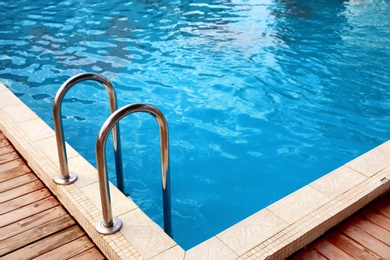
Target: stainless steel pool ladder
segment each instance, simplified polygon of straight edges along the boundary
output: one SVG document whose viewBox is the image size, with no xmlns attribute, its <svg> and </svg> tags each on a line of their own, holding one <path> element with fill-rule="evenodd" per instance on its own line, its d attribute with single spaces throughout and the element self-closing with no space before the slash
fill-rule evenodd
<svg viewBox="0 0 390 260">
<path fill-rule="evenodd" d="M 98 82 L 102 84 L 108 92 L 110 104 L 110 112 L 112 113 L 117 110 L 117 100 L 115 90 L 113 86 L 109 80 L 102 76 L 94 73 L 83 73 L 72 77 L 62 84 L 56 94 L 52 108 L 57 147 L 61 173 L 55 176 L 54 181 L 58 184 L 66 185 L 75 182 L 77 179 L 77 174 L 69 171 L 66 149 L 63 132 L 63 127 L 61 115 L 61 107 L 63 98 L 70 88 L 81 81 L 90 80 Z M 114 153 L 116 166 L 117 187 L 123 192 L 123 173 L 120 138 L 119 132 L 119 123 L 113 130 Z"/>
<path fill-rule="evenodd" d="M 144 103 L 133 103 L 125 106 L 117 110 L 109 116 L 100 129 L 96 142 L 96 156 L 98 172 L 101 201 L 102 206 L 103 218 L 96 223 L 96 227 L 97 231 L 103 234 L 110 234 L 114 233 L 120 229 L 122 224 L 118 218 L 112 216 L 112 210 L 109 189 L 109 183 L 107 179 L 105 149 L 106 140 L 112 128 L 124 117 L 129 114 L 137 112 L 145 112 L 151 114 L 156 120 L 158 124 L 160 133 L 160 140 L 162 180 L 162 193 L 163 207 L 164 229 L 165 233 L 172 237 L 171 210 L 170 185 L 169 149 L 168 128 L 167 122 L 161 111 L 152 105 Z"/>
</svg>

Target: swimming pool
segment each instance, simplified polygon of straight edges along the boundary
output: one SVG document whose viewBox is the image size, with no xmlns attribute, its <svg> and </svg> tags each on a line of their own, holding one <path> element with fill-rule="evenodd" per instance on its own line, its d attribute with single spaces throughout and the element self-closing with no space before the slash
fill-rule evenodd
<svg viewBox="0 0 390 260">
<path fill-rule="evenodd" d="M 0 10 L 6 16 L 1 23 L 0 79 L 52 127 L 51 104 L 57 88 L 69 77 L 84 71 L 99 72 L 112 81 L 118 92 L 119 106 L 138 101 L 149 102 L 160 108 L 167 118 L 170 128 L 173 224 L 175 240 L 184 248 L 191 247 L 381 143 L 389 138 L 389 112 L 390 38 L 389 3 L 385 1 L 340 2 L 336 1 L 266 1 L 253 3 L 249 1 L 226 2 L 140 1 L 136 2 L 114 1 L 98 4 L 88 1 L 39 1 L 33 4 L 26 1 L 17 4 L 0 2 Z M 122 132 L 127 189 L 139 206 L 158 223 L 162 224 L 159 165 L 158 130 L 153 119 L 146 115 L 136 115 L 123 121 Z M 76 87 L 67 94 L 63 109 L 65 133 L 68 141 L 89 160 L 94 162 L 94 143 L 98 129 L 108 114 L 108 103 L 105 91 L 95 84 Z"/>
</svg>

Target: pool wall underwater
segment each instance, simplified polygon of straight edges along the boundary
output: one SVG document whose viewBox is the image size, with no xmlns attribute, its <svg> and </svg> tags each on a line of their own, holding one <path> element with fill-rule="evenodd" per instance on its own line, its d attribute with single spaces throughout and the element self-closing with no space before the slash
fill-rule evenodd
<svg viewBox="0 0 390 260">
<path fill-rule="evenodd" d="M 95 224 L 102 216 L 98 185 L 97 170 L 73 149 L 68 145 L 69 170 L 78 173 L 78 179 L 74 184 L 61 186 L 54 183 L 53 178 L 59 171 L 59 166 L 54 131 L 0 82 L 0 129 L 12 143 L 43 182 L 52 191 L 71 214 L 76 219 L 106 256 L 110 259 L 263 259 L 282 259 L 308 244 L 329 229 L 374 199 L 390 189 L 390 140 L 284 198 L 267 207 L 202 243 L 186 251 L 167 235 L 130 200 L 123 195 L 114 185 L 110 184 L 113 215 L 121 219 L 124 225 L 119 232 L 111 235 L 100 235 L 95 229 Z"/>
</svg>

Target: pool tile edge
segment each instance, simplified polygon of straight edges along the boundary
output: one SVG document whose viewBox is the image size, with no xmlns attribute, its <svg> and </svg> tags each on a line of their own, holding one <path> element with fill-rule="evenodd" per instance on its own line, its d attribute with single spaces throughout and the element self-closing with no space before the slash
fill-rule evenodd
<svg viewBox="0 0 390 260">
<path fill-rule="evenodd" d="M 97 185 L 96 169 L 87 162 L 77 152 L 72 150 L 69 160 L 70 168 L 84 171 L 76 185 L 58 186 L 51 180 L 59 170 L 58 159 L 51 154 L 53 148 L 46 150 L 49 143 L 53 147 L 54 132 L 3 85 L 0 82 L 0 128 L 26 160 L 30 166 L 61 202 L 83 227 L 102 251 L 111 259 L 197 259 L 202 256 L 245 259 L 254 257 L 262 259 L 278 259 L 286 257 L 315 239 L 328 229 L 332 227 L 374 199 L 390 189 L 390 141 L 383 144 L 277 202 L 262 210 L 186 252 L 172 240 L 155 224 L 140 211 L 136 206 L 111 185 L 114 201 L 114 215 L 126 218 L 125 231 L 108 236 L 99 235 L 94 228 L 96 220 L 101 218 L 101 208 L 91 198 L 90 190 Z M 134 230 L 138 230 L 143 234 L 148 234 L 152 237 L 157 236 L 157 247 L 148 248 L 148 244 L 154 244 L 154 241 L 142 238 L 138 241 Z M 295 212 L 302 212 L 302 208 L 305 214 L 291 218 Z M 38 135 L 31 133 L 43 128 L 43 132 Z M 347 178 L 343 178 L 343 173 L 349 174 Z M 248 242 L 248 231 L 252 233 Z M 353 186 L 349 181 L 353 177 Z M 38 128 L 31 129 L 34 124 Z M 297 201 L 303 202 L 296 206 Z"/>
</svg>

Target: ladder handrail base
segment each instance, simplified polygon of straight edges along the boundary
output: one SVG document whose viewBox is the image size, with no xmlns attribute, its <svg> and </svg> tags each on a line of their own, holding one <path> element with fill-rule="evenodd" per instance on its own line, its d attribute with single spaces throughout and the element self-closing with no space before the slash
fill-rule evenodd
<svg viewBox="0 0 390 260">
<path fill-rule="evenodd" d="M 115 233 L 120 230 L 122 226 L 122 222 L 119 218 L 115 217 L 113 219 L 113 225 L 109 227 L 105 227 L 104 224 L 104 220 L 102 219 L 98 220 L 95 226 L 97 231 L 101 234 L 106 235 L 112 234 Z"/>
<path fill-rule="evenodd" d="M 77 174 L 72 172 L 69 172 L 69 178 L 63 178 L 63 176 L 61 172 L 54 177 L 54 182 L 60 185 L 68 185 L 74 183 L 78 178 Z"/>
</svg>

